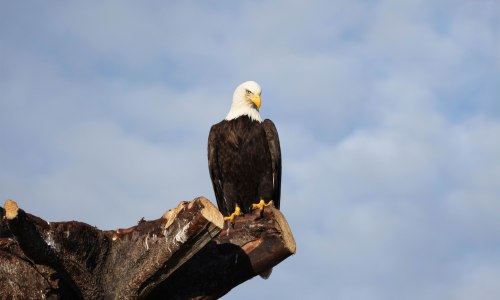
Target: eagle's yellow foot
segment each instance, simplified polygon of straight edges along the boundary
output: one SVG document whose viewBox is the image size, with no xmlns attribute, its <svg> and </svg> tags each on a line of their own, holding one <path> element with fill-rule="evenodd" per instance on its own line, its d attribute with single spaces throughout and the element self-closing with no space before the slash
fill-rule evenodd
<svg viewBox="0 0 500 300">
<path fill-rule="evenodd" d="M 262 198 L 258 204 L 252 204 L 252 210 L 258 209 L 262 210 L 265 208 L 263 207 L 271 206 L 269 205 L 273 204 L 273 200 L 271 200 L 266 204 L 264 200 Z"/>
<path fill-rule="evenodd" d="M 230 216 L 226 217 L 224 217 L 224 218 L 225 221 L 229 220 L 229 221 L 233 222 L 236 217 L 237 216 L 241 215 L 241 210 L 239 206 L 236 206 L 235 210 Z"/>
</svg>

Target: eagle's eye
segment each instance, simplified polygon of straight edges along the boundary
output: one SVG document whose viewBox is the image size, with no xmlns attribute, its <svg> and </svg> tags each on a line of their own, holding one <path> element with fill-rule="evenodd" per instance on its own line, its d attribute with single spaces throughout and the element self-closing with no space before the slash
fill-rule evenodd
<svg viewBox="0 0 500 300">
<path fill-rule="evenodd" d="M 252 92 L 248 90 L 244 90 L 246 91 L 246 95 L 248 95 L 252 94 Z"/>
</svg>

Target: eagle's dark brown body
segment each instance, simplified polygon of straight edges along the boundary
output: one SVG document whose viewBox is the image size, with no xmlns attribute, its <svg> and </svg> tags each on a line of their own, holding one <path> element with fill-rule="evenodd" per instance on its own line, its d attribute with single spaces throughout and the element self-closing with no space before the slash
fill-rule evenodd
<svg viewBox="0 0 500 300">
<path fill-rule="evenodd" d="M 253 203 L 258 203 L 262 199 L 266 201 L 273 200 L 275 207 L 279 208 L 280 202 L 281 168 L 281 155 L 278 134 L 273 122 L 267 119 L 263 122 L 253 121 L 247 116 L 241 116 L 233 120 L 225 120 L 212 126 L 209 136 L 208 145 L 208 151 L 209 169 L 219 210 L 226 216 L 234 211 L 237 204 L 244 213 L 249 211 Z"/>
</svg>

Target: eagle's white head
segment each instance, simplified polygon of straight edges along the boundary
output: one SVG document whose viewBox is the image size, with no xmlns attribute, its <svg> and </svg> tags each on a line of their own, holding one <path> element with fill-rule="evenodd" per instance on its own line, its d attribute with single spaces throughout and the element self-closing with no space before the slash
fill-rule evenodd
<svg viewBox="0 0 500 300">
<path fill-rule="evenodd" d="M 229 112 L 225 119 L 226 120 L 232 120 L 244 115 L 249 116 L 253 120 L 260 122 L 262 122 L 262 119 L 260 115 L 259 110 L 261 103 L 261 88 L 259 84 L 253 81 L 246 81 L 238 86 L 234 92 L 233 97 L 232 104 Z"/>
</svg>

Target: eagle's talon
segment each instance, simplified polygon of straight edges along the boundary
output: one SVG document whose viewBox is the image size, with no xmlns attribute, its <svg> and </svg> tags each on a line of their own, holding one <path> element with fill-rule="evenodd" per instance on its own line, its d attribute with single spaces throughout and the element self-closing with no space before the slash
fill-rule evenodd
<svg viewBox="0 0 500 300">
<path fill-rule="evenodd" d="M 233 222 L 236 217 L 237 216 L 241 215 L 241 210 L 239 206 L 236 206 L 235 210 L 230 216 L 224 217 L 224 221 L 228 221 Z"/>
<path fill-rule="evenodd" d="M 252 210 L 254 210 L 258 209 L 262 210 L 265 208 L 263 207 L 271 206 L 269 205 L 273 204 L 273 200 L 271 200 L 266 204 L 264 200 L 262 198 L 258 204 L 252 204 Z"/>
</svg>

